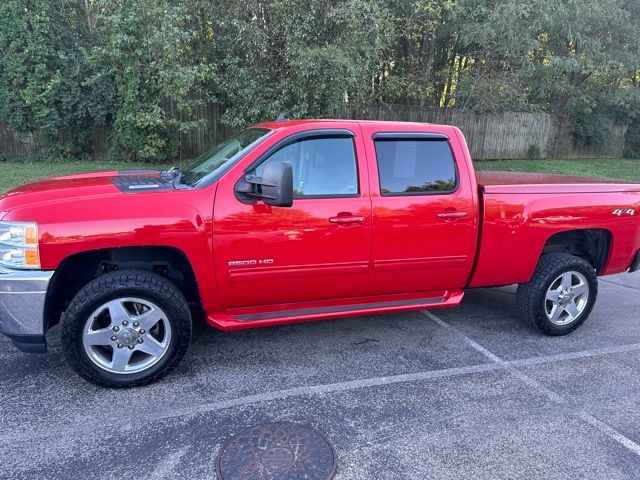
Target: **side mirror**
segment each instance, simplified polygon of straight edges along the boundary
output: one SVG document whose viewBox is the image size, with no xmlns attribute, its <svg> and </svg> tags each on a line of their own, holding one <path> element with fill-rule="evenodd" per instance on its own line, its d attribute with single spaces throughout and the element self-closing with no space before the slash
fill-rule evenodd
<svg viewBox="0 0 640 480">
<path fill-rule="evenodd" d="M 275 161 L 267 164 L 264 169 L 261 186 L 262 194 L 262 198 L 265 204 L 273 206 L 291 207 L 293 203 L 293 170 L 290 162 Z"/>
<path fill-rule="evenodd" d="M 293 171 L 292 166 L 289 162 L 273 161 L 265 165 L 262 178 L 254 175 L 248 175 L 244 180 L 239 182 L 236 186 L 235 191 L 239 198 L 246 197 L 262 200 L 266 205 L 285 207 L 291 207 L 293 204 Z"/>
</svg>

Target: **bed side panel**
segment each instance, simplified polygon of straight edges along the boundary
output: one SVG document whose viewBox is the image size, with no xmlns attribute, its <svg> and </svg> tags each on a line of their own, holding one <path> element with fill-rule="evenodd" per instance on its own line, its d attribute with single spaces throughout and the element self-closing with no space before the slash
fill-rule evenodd
<svg viewBox="0 0 640 480">
<path fill-rule="evenodd" d="M 639 235 L 640 195 L 633 192 L 606 192 L 608 193 L 576 194 L 572 193 L 544 194 L 525 193 L 513 194 L 484 193 L 484 224 L 476 270 L 469 287 L 492 286 L 526 282 L 530 279 L 545 244 L 552 235 L 563 231 L 596 228 L 609 230 L 612 236 L 611 249 L 603 275 L 626 271 L 640 246 L 638 240 Z M 613 213 L 620 209 L 636 211 L 634 215 Z"/>
</svg>

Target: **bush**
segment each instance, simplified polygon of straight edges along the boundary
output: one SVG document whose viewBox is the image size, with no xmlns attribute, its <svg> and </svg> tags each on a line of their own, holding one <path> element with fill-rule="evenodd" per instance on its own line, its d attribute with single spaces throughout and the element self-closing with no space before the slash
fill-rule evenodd
<svg viewBox="0 0 640 480">
<path fill-rule="evenodd" d="M 162 162 L 176 157 L 178 149 L 177 131 L 186 131 L 198 125 L 192 119 L 194 109 L 205 101 L 202 95 L 198 95 L 202 83 L 209 78 L 210 66 L 194 56 L 190 43 L 197 38 L 196 21 L 183 4 L 164 0 L 125 0 L 111 15 L 104 15 L 98 30 L 106 41 L 93 49 L 93 56 L 96 66 L 109 65 L 114 78 L 119 102 L 115 111 L 111 135 L 113 156 L 121 159 L 154 162 Z M 172 111 L 168 111 L 165 102 L 171 102 Z"/>
<path fill-rule="evenodd" d="M 65 21 L 64 16 L 71 4 L 66 2 L 45 0 L 3 0 L 0 4 L 0 104 L 0 120 L 16 133 L 36 133 L 42 140 L 45 158 L 77 158 L 87 151 L 87 139 L 92 132 L 107 122 L 114 104 L 114 86 L 111 78 L 96 79 L 95 67 L 89 61 L 85 51 L 91 41 L 84 25 Z"/>
</svg>

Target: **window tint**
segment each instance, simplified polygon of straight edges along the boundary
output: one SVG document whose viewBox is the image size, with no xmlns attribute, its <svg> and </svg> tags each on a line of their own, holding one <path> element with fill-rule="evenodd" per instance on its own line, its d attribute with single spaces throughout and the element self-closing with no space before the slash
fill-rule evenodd
<svg viewBox="0 0 640 480">
<path fill-rule="evenodd" d="M 278 150 L 256 168 L 255 174 L 261 177 L 266 163 L 273 161 L 289 161 L 293 167 L 293 176 L 294 196 L 299 197 L 325 195 L 333 196 L 358 195 L 358 186 L 356 162 L 353 139 L 341 137 L 323 137 L 317 138 L 303 139 L 289 144 Z"/>
<path fill-rule="evenodd" d="M 439 192 L 450 192 L 454 190 L 456 185 L 456 168 L 450 147 L 447 140 L 406 139 L 381 139 L 375 141 L 375 145 L 379 171 L 381 193 L 384 195 Z"/>
</svg>

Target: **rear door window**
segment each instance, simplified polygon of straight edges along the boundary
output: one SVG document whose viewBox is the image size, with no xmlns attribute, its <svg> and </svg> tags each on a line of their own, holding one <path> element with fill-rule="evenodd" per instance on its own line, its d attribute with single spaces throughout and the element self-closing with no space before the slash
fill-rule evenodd
<svg viewBox="0 0 640 480">
<path fill-rule="evenodd" d="M 444 139 L 392 138 L 374 139 L 379 172 L 380 188 L 382 196 L 405 195 L 448 194 L 455 191 L 458 183 L 455 161 L 448 141 Z"/>
</svg>

